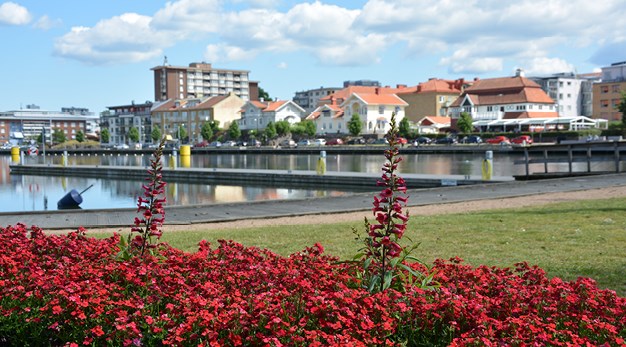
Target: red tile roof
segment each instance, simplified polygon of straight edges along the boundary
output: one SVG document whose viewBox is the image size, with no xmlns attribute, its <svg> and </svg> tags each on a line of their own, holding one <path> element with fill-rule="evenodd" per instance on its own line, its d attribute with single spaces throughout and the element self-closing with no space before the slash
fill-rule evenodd
<svg viewBox="0 0 626 347">
<path fill-rule="evenodd" d="M 452 103 L 451 107 L 456 107 L 461 106 L 465 96 L 467 95 L 475 105 L 495 105 L 525 103 L 533 103 L 554 104 L 554 102 L 541 88 L 537 83 L 523 77 L 518 76 L 514 77 L 497 78 L 480 80 L 475 81 L 473 85 L 465 90 L 461 96 Z"/>
<path fill-rule="evenodd" d="M 355 96 L 361 99 L 366 103 L 370 105 L 391 105 L 406 106 L 409 105 L 395 94 L 386 94 L 364 93 L 354 93 Z"/>
<path fill-rule="evenodd" d="M 424 118 L 423 119 L 421 123 L 423 125 L 441 124 L 445 124 L 450 125 L 451 123 L 451 119 L 450 117 L 436 116 L 428 116 Z"/>
<path fill-rule="evenodd" d="M 459 94 L 463 91 L 461 89 L 465 82 L 461 79 L 456 81 L 452 80 L 436 79 L 432 78 L 426 82 L 421 83 L 417 86 L 404 88 L 397 91 L 397 94 L 418 93 L 446 93 Z"/>
</svg>

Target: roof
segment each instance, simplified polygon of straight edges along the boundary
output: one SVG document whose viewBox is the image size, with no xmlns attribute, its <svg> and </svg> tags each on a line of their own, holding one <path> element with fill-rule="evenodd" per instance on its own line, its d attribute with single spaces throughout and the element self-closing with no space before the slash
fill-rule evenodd
<svg viewBox="0 0 626 347">
<path fill-rule="evenodd" d="M 365 93 L 355 93 L 352 95 L 360 99 L 365 103 L 369 105 L 388 105 L 407 106 L 408 104 L 403 100 L 394 94 L 387 94 Z"/>
<path fill-rule="evenodd" d="M 533 103 L 554 104 L 554 100 L 549 97 L 541 88 L 538 84 L 529 79 L 519 76 L 514 77 L 496 78 L 475 81 L 474 85 L 466 89 L 461 96 L 452 103 L 450 107 L 457 107 L 461 106 L 467 96 L 474 105 L 497 105 L 508 104 Z"/>
<path fill-rule="evenodd" d="M 331 105 L 323 105 L 318 107 L 310 114 L 304 119 L 309 120 L 314 120 L 320 117 L 322 113 L 324 110 L 328 110 L 333 113 L 332 117 L 333 119 L 340 118 L 344 116 L 344 112 L 342 108 L 337 105 L 333 104 Z"/>
<path fill-rule="evenodd" d="M 506 112 L 503 117 L 503 119 L 514 119 L 535 118 L 557 118 L 559 113 L 555 112 L 533 112 L 523 111 L 521 112 Z"/>
<path fill-rule="evenodd" d="M 418 86 L 403 88 L 397 91 L 397 94 L 420 93 L 446 93 L 459 94 L 463 91 L 461 89 L 463 85 L 464 81 L 462 80 L 455 80 L 433 79 L 435 78 L 427 80 L 429 81 L 421 83 Z"/>
<path fill-rule="evenodd" d="M 201 109 L 207 109 L 213 107 L 232 95 L 225 95 L 223 96 L 216 96 L 208 97 L 204 99 L 182 99 L 178 100 L 170 99 L 158 105 L 150 111 L 155 112 L 172 111 L 182 109 L 186 110 Z M 193 106 L 189 106 L 192 100 L 198 102 Z M 175 105 L 178 103 L 178 106 Z"/>
<path fill-rule="evenodd" d="M 445 124 L 450 125 L 451 123 L 451 119 L 450 117 L 436 116 L 427 116 L 422 119 L 421 124 L 424 125 L 441 124 Z"/>
<path fill-rule="evenodd" d="M 377 89 L 379 94 L 392 94 L 398 91 L 398 89 L 394 88 L 381 87 L 367 86 L 351 86 L 344 88 L 322 98 L 320 98 L 320 101 L 327 100 L 339 100 L 339 103 L 343 102 L 353 94 L 356 93 L 376 93 Z"/>
</svg>

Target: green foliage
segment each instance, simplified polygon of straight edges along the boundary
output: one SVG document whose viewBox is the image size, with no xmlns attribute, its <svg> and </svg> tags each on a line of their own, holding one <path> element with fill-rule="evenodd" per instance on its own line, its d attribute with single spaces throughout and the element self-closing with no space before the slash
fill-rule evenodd
<svg viewBox="0 0 626 347">
<path fill-rule="evenodd" d="M 62 143 L 67 141 L 67 138 L 63 130 L 59 129 L 55 129 L 52 134 L 52 138 L 54 143 Z"/>
<path fill-rule="evenodd" d="M 235 140 L 240 138 L 241 136 L 241 131 L 240 129 L 237 121 L 232 121 L 234 122 L 231 122 L 228 132 L 230 139 Z"/>
<path fill-rule="evenodd" d="M 291 124 L 287 121 L 283 120 L 281 121 L 276 121 L 275 126 L 276 132 L 278 136 L 284 136 L 290 133 Z"/>
<path fill-rule="evenodd" d="M 263 88 L 259 87 L 258 90 L 259 95 L 259 99 L 263 99 L 263 100 L 267 101 L 271 100 L 270 96 Z"/>
<path fill-rule="evenodd" d="M 302 122 L 294 124 L 293 124 L 290 129 L 291 134 L 301 137 L 304 135 L 306 130 L 302 123 Z"/>
<path fill-rule="evenodd" d="M 186 138 L 187 137 L 187 133 L 186 128 L 181 125 L 179 125 L 179 126 L 176 133 L 177 139 L 182 140 Z"/>
<path fill-rule="evenodd" d="M 213 132 L 213 134 L 216 134 L 220 132 L 221 130 L 221 128 L 219 126 L 220 122 L 219 121 L 211 120 L 209 123 Z"/>
<path fill-rule="evenodd" d="M 622 113 L 622 127 L 626 132 L 626 92 L 622 92 L 621 95 L 621 102 L 617 105 L 617 109 Z"/>
<path fill-rule="evenodd" d="M 152 138 L 153 142 L 157 142 L 160 141 L 162 136 L 160 128 L 158 126 L 154 126 L 151 132 L 151 140 Z"/>
<path fill-rule="evenodd" d="M 473 129 L 473 122 L 472 118 L 470 114 L 466 112 L 462 112 L 457 122 L 457 127 L 460 131 L 462 133 L 471 133 Z"/>
<path fill-rule="evenodd" d="M 105 128 L 101 130 L 100 138 L 102 143 L 109 143 L 110 137 L 110 133 L 108 129 L 109 128 Z"/>
<path fill-rule="evenodd" d="M 75 137 L 75 139 L 79 142 L 83 142 L 85 140 L 85 136 L 83 132 L 79 130 L 76 134 Z"/>
<path fill-rule="evenodd" d="M 347 124 L 349 133 L 353 136 L 357 136 L 361 133 L 363 125 L 363 124 L 359 115 L 359 114 L 355 113 L 348 122 Z"/>
<path fill-rule="evenodd" d="M 206 141 L 210 141 L 214 134 L 213 129 L 210 123 L 208 122 L 206 122 L 202 124 L 201 130 L 201 134 L 202 138 Z"/>
<path fill-rule="evenodd" d="M 409 138 L 411 134 L 410 123 L 407 117 L 404 117 L 399 123 L 398 134 L 401 136 L 405 138 Z"/>
<path fill-rule="evenodd" d="M 314 137 L 317 131 L 316 125 L 315 122 L 314 122 L 310 120 L 305 120 L 301 122 L 302 126 L 304 126 L 305 130 L 304 134 L 309 137 Z"/>
<path fill-rule="evenodd" d="M 276 137 L 277 135 L 276 127 L 275 126 L 273 122 L 269 122 L 266 127 L 264 131 L 264 135 L 269 139 L 272 139 Z"/>
<path fill-rule="evenodd" d="M 137 143 L 139 141 L 140 135 L 138 130 L 136 127 L 132 127 L 128 130 L 127 135 L 128 137 L 133 143 Z"/>
</svg>

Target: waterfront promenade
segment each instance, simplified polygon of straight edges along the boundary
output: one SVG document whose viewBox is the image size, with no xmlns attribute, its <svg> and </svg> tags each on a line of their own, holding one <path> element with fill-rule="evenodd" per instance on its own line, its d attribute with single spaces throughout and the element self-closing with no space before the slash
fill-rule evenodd
<svg viewBox="0 0 626 347">
<path fill-rule="evenodd" d="M 166 207 L 166 224 L 186 224 L 220 222 L 247 219 L 270 218 L 290 216 L 318 214 L 328 214 L 344 212 L 364 211 L 364 216 L 369 216 L 374 193 L 357 193 L 349 196 L 294 200 L 275 200 L 255 202 Z M 513 181 L 496 183 L 441 187 L 409 190 L 409 205 L 414 206 L 524 196 L 530 196 L 543 193 L 584 191 L 584 190 L 626 185 L 626 173 L 528 181 Z M 40 212 L 0 213 L 0 225 L 4 226 L 19 223 L 39 226 L 45 230 L 58 229 L 69 229 L 81 226 L 88 228 L 109 227 L 129 227 L 137 215 L 135 209 L 104 209 L 102 210 L 69 210 Z"/>
</svg>

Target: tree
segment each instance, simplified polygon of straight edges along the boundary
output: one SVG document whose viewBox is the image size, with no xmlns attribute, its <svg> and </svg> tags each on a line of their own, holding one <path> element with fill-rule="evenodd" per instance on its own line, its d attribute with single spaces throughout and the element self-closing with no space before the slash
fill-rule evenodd
<svg viewBox="0 0 626 347">
<path fill-rule="evenodd" d="M 460 131 L 462 133 L 471 133 L 473 129 L 473 122 L 472 118 L 470 114 L 466 112 L 462 112 L 457 122 L 457 127 Z"/>
<path fill-rule="evenodd" d="M 85 136 L 83 132 L 79 130 L 76 134 L 75 137 L 75 139 L 79 142 L 84 142 L 85 138 Z"/>
<path fill-rule="evenodd" d="M 128 130 L 127 134 L 128 138 L 134 143 L 136 143 L 139 141 L 140 135 L 138 129 L 134 127 L 132 127 Z"/>
<path fill-rule="evenodd" d="M 218 121 L 213 120 L 209 122 L 209 123 L 213 132 L 213 134 L 216 134 L 220 132 L 219 121 Z"/>
<path fill-rule="evenodd" d="M 158 126 L 154 126 L 151 133 L 151 137 L 154 143 L 161 141 L 161 136 L 162 136 L 160 128 Z"/>
<path fill-rule="evenodd" d="M 176 133 L 177 137 L 178 140 L 181 141 L 187 137 L 187 132 L 185 128 L 181 125 L 179 125 L 179 126 Z"/>
<path fill-rule="evenodd" d="M 54 143 L 63 143 L 67 141 L 67 138 L 63 130 L 59 129 L 55 129 L 52 134 L 52 138 Z"/>
<path fill-rule="evenodd" d="M 101 132 L 100 136 L 102 144 L 103 143 L 109 143 L 110 137 L 110 133 L 108 129 L 109 128 L 104 128 Z"/>
<path fill-rule="evenodd" d="M 275 124 L 275 128 L 277 135 L 282 136 L 284 136 L 290 133 L 291 124 L 287 121 L 283 120 L 281 121 L 277 121 Z"/>
<path fill-rule="evenodd" d="M 348 123 L 347 122 L 348 130 L 352 136 L 357 136 L 361 133 L 362 127 L 362 122 L 360 117 L 358 113 L 354 113 Z"/>
<path fill-rule="evenodd" d="M 405 138 L 409 137 L 410 135 L 411 130 L 410 129 L 410 123 L 407 117 L 405 117 L 400 121 L 398 131 L 399 135 Z"/>
<path fill-rule="evenodd" d="M 277 133 L 276 128 L 273 122 L 270 121 L 267 125 L 265 129 L 264 134 L 268 139 L 272 139 L 276 137 Z"/>
<path fill-rule="evenodd" d="M 241 131 L 238 125 L 238 123 L 237 121 L 232 121 L 228 130 L 229 137 L 233 140 L 238 139 L 241 137 Z"/>
<path fill-rule="evenodd" d="M 201 134 L 202 138 L 206 141 L 210 141 L 213 136 L 213 130 L 211 124 L 208 122 L 204 122 L 201 128 Z"/>
<path fill-rule="evenodd" d="M 305 130 L 304 133 L 306 136 L 311 137 L 315 136 L 315 135 L 317 131 L 316 125 L 313 121 L 309 120 L 304 120 L 306 121 L 302 121 L 301 123 Z"/>
<path fill-rule="evenodd" d="M 270 96 L 269 95 L 263 88 L 260 87 L 258 88 L 259 100 L 263 99 L 263 100 L 267 101 L 271 100 Z"/>
</svg>

